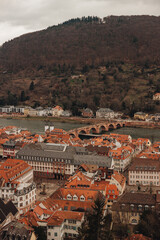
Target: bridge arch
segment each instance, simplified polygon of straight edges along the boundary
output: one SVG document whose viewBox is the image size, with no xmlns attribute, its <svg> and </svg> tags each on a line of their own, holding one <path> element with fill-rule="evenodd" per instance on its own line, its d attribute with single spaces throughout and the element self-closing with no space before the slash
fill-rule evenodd
<svg viewBox="0 0 160 240">
<path fill-rule="evenodd" d="M 103 125 L 99 126 L 99 133 L 102 133 L 108 131 L 108 127 L 104 126 L 106 125 Z"/>
<path fill-rule="evenodd" d="M 114 125 L 113 124 L 109 124 L 108 129 L 108 130 L 112 130 L 115 129 Z"/>
<path fill-rule="evenodd" d="M 90 131 L 88 131 L 92 134 L 96 134 L 97 133 L 97 129 L 94 127 L 90 128 Z"/>
<path fill-rule="evenodd" d="M 80 134 L 87 134 L 86 130 L 81 130 L 77 133 Z"/>
<path fill-rule="evenodd" d="M 116 125 L 117 129 L 122 127 L 120 123 L 119 123 Z"/>
</svg>

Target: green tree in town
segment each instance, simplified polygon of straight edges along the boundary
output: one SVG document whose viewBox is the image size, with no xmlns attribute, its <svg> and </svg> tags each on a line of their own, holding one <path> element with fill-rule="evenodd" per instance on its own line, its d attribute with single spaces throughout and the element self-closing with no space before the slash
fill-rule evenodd
<svg viewBox="0 0 160 240">
<path fill-rule="evenodd" d="M 160 227 L 159 229 L 160 224 L 160 220 L 158 215 L 155 211 L 147 210 L 149 211 L 144 211 L 140 218 L 139 224 L 135 227 L 135 232 L 139 232 L 137 233 L 142 234 L 145 236 L 149 237 L 154 240 L 159 240 L 160 238 Z"/>
<path fill-rule="evenodd" d="M 85 220 L 82 225 L 79 229 L 77 240 L 104 240 L 108 239 L 109 240 L 113 239 L 112 236 L 112 234 L 110 230 L 111 220 L 112 222 L 111 216 L 109 215 L 104 216 L 105 199 L 98 197 L 95 201 L 91 211 L 85 215 Z"/>
<path fill-rule="evenodd" d="M 129 231 L 128 226 L 129 225 L 120 223 L 115 225 L 114 225 L 113 229 L 113 233 L 116 238 L 120 240 L 121 240 L 125 239 L 128 235 Z"/>
<path fill-rule="evenodd" d="M 37 240 L 47 240 L 47 232 L 46 227 L 42 227 L 40 226 L 38 227 L 34 227 L 35 235 L 36 233 Z"/>
</svg>

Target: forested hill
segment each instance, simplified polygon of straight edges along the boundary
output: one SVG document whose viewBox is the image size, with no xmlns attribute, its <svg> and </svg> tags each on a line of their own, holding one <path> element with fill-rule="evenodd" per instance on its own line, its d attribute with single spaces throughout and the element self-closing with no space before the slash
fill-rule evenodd
<svg viewBox="0 0 160 240">
<path fill-rule="evenodd" d="M 92 17 L 72 19 L 57 26 L 53 26 L 41 31 L 27 34 L 21 36 L 3 44 L 0 48 L 0 105 L 9 104 L 22 104 L 34 106 L 52 106 L 57 104 L 62 106 L 63 108 L 72 110 L 74 114 L 77 114 L 81 108 L 88 107 L 95 111 L 99 107 L 109 107 L 116 111 L 119 110 L 131 114 L 137 111 L 160 112 L 160 103 L 153 101 L 153 94 L 160 91 L 160 17 L 148 16 L 112 16 L 102 19 L 96 17 Z"/>
<path fill-rule="evenodd" d="M 160 17 L 148 16 L 112 16 L 104 18 L 103 21 L 97 17 L 91 18 L 91 17 L 79 19 L 79 18 L 70 20 L 57 26 L 50 27 L 45 30 L 23 35 L 8 42 L 3 45 L 0 50 L 0 68 L 7 70 L 11 70 L 15 72 L 28 68 L 33 68 L 37 69 L 45 67 L 50 68 L 54 67 L 55 64 L 81 66 L 86 64 L 91 65 L 97 65 L 105 63 L 108 61 L 124 61 L 126 62 L 131 61 L 137 63 L 148 61 L 153 63 L 154 62 L 160 62 Z"/>
</svg>

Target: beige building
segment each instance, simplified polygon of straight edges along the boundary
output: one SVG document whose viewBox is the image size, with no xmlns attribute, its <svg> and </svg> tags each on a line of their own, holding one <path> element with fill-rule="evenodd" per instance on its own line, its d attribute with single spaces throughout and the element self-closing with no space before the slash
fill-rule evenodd
<svg viewBox="0 0 160 240">
<path fill-rule="evenodd" d="M 84 220 L 84 213 L 69 211 L 56 211 L 49 220 L 47 224 L 47 240 L 52 240 L 52 239 L 56 240 L 60 240 L 66 238 L 64 237 L 72 238 L 76 238 L 78 234 L 78 229 L 81 225 Z"/>
<path fill-rule="evenodd" d="M 131 165 L 128 170 L 128 181 L 129 185 L 137 185 L 159 186 L 160 184 L 160 162 L 157 160 L 150 159 L 144 158 L 137 158 L 135 159 L 134 159 Z"/>
<path fill-rule="evenodd" d="M 32 108 L 30 108 L 28 112 L 29 117 L 30 116 L 34 116 L 32 117 L 37 116 L 37 110 Z"/>
<path fill-rule="evenodd" d="M 139 120 L 145 121 L 148 116 L 148 114 L 143 112 L 136 112 L 134 115 L 134 119 Z"/>
<path fill-rule="evenodd" d="M 100 108 L 100 109 L 96 111 L 96 118 L 100 118 L 111 119 L 115 118 L 119 116 L 120 115 L 109 108 Z"/>
<path fill-rule="evenodd" d="M 57 106 L 52 109 L 52 113 L 53 117 L 60 117 L 62 115 L 63 111 L 63 109 L 59 106 Z"/>
<path fill-rule="evenodd" d="M 25 107 L 24 110 L 24 114 L 25 116 L 29 115 L 29 110 L 30 112 L 31 107 Z"/>
</svg>

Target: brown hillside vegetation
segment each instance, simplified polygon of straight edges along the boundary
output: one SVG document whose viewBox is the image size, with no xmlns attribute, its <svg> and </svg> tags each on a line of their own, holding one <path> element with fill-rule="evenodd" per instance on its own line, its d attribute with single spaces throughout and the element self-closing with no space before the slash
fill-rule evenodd
<svg viewBox="0 0 160 240">
<path fill-rule="evenodd" d="M 147 16 L 117 17 L 112 16 L 105 19 L 105 23 L 95 21 L 91 22 L 85 21 L 76 22 L 68 21 L 68 23 L 57 26 L 51 27 L 45 30 L 24 35 L 4 44 L 0 50 L 0 66 L 4 66 L 8 69 L 16 70 L 36 67 L 51 66 L 55 64 L 71 64 L 69 65 L 100 64 L 105 63 L 108 61 L 125 61 L 144 62 L 146 59 L 152 62 L 156 61 L 160 62 L 160 17 Z"/>
<path fill-rule="evenodd" d="M 34 105 L 47 105 L 60 104 L 65 108 L 72 109 L 76 115 L 78 108 L 87 107 L 91 107 L 94 111 L 99 107 L 110 107 L 116 110 L 122 110 L 132 112 L 136 110 L 155 111 L 159 110 L 159 103 L 155 104 L 152 100 L 152 95 L 159 90 L 160 80 L 160 17 L 148 16 L 112 16 L 104 18 L 103 21 L 97 17 L 93 18 L 73 19 L 57 26 L 50 27 L 45 30 L 23 35 L 10 41 L 5 43 L 0 49 L 0 104 L 15 104 L 20 103 Z M 29 87 L 33 80 L 33 88 Z"/>
</svg>

